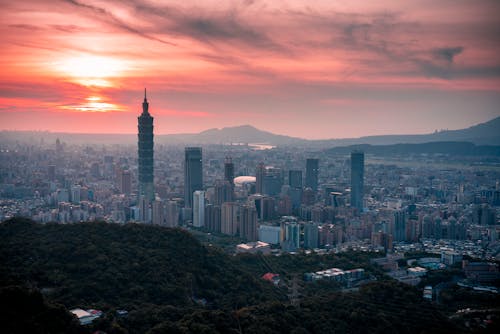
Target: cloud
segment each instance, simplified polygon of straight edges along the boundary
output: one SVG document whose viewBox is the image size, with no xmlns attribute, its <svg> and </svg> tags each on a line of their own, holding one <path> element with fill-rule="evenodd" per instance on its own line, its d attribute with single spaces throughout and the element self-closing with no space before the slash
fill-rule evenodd
<svg viewBox="0 0 500 334">
<path fill-rule="evenodd" d="M 83 27 L 71 24 L 67 24 L 63 25 L 59 24 L 53 24 L 49 26 L 56 30 L 63 32 L 71 33 L 75 33 L 82 32 L 88 30 L 88 29 Z"/>
<path fill-rule="evenodd" d="M 142 37 L 148 39 L 172 46 L 175 46 L 176 44 L 147 34 L 136 28 L 126 23 L 119 19 L 109 11 L 101 7 L 85 4 L 75 0 L 63 0 L 70 4 L 91 11 L 97 17 L 104 22 L 112 25 L 119 29 L 124 30 L 131 33 Z"/>
<path fill-rule="evenodd" d="M 218 50 L 222 47 L 235 47 L 248 49 L 257 49 L 261 52 L 265 50 L 276 52 L 289 52 L 284 47 L 270 37 L 265 26 L 252 15 L 257 13 L 252 11 L 251 20 L 245 17 L 246 10 L 253 5 L 254 1 L 245 1 L 239 5 L 235 5 L 227 8 L 219 7 L 215 10 L 205 7 L 170 5 L 160 5 L 154 6 L 147 2 L 133 1 L 128 3 L 132 5 L 138 17 L 142 17 L 143 21 L 151 24 L 150 31 L 157 34 L 193 39 Z M 270 13 L 263 13 L 262 21 Z M 258 22 L 262 25 L 250 24 L 250 21 Z"/>
<path fill-rule="evenodd" d="M 37 31 L 42 30 L 42 28 L 38 26 L 30 24 L 10 24 L 9 27 L 13 28 L 26 30 L 33 31 Z"/>
<path fill-rule="evenodd" d="M 459 46 L 457 47 L 453 47 L 437 48 L 432 50 L 432 53 L 440 60 L 444 60 L 448 62 L 449 63 L 453 63 L 454 58 L 458 55 L 463 52 L 464 48 L 465 47 Z"/>
</svg>

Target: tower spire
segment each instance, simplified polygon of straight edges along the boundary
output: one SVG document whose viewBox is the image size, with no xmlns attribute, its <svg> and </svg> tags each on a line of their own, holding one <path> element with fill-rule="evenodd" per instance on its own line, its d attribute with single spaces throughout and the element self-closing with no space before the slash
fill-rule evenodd
<svg viewBox="0 0 500 334">
<path fill-rule="evenodd" d="M 146 89 L 145 87 L 144 92 L 144 100 L 142 105 L 143 107 L 143 114 L 148 114 L 148 110 L 149 104 L 147 100 Z"/>
</svg>

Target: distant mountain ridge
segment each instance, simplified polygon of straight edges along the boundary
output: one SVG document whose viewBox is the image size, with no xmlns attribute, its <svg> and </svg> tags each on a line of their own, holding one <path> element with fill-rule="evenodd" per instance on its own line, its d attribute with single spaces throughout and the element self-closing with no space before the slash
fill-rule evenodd
<svg viewBox="0 0 500 334">
<path fill-rule="evenodd" d="M 160 143 L 166 143 L 170 142 L 175 143 L 218 144 L 239 143 L 247 144 L 250 143 L 265 143 L 273 145 L 288 145 L 308 142 L 308 140 L 304 139 L 281 135 L 274 134 L 266 131 L 260 130 L 250 125 L 241 125 L 243 126 L 227 127 L 220 129 L 215 128 L 206 130 L 196 134 L 187 134 L 179 135 L 175 134 L 171 135 L 161 135 L 155 136 Z"/>
<path fill-rule="evenodd" d="M 262 143 L 279 146 L 301 146 L 316 149 L 321 149 L 333 147 L 364 144 L 375 145 L 412 144 L 444 141 L 449 142 L 469 142 L 478 145 L 500 145 L 500 116 L 489 121 L 463 129 L 455 130 L 448 130 L 427 134 L 405 135 L 389 135 L 367 136 L 356 138 L 316 140 L 311 140 L 276 134 L 258 129 L 250 125 L 244 125 L 219 129 L 215 128 L 192 134 L 177 134 L 155 135 L 155 143 L 166 145 L 203 145 L 237 143 Z M 35 142 L 43 140 L 50 141 L 60 138 L 63 142 L 72 143 L 103 144 L 136 144 L 138 135 L 132 134 L 81 134 L 46 132 L 34 132 L 0 131 L 0 141 L 5 142 L 14 140 Z"/>
<path fill-rule="evenodd" d="M 441 154 L 463 156 L 493 156 L 500 157 L 500 146 L 495 145 L 478 145 L 468 142 L 457 142 L 439 141 L 437 142 L 403 144 L 381 145 L 373 145 L 365 144 L 335 147 L 325 150 L 326 153 L 346 155 L 355 150 L 360 150 L 368 154 L 373 154 L 379 156 L 401 155 L 420 154 Z"/>
<path fill-rule="evenodd" d="M 500 117 L 498 117 L 489 121 L 472 126 L 464 129 L 452 130 L 447 130 L 436 132 L 430 134 L 410 135 L 392 135 L 370 136 L 361 137 L 357 139 L 358 143 L 352 143 L 355 144 L 361 144 L 363 143 L 375 145 L 385 145 L 401 143 L 421 143 L 443 141 L 451 141 L 470 142 L 479 145 L 500 145 Z"/>
</svg>

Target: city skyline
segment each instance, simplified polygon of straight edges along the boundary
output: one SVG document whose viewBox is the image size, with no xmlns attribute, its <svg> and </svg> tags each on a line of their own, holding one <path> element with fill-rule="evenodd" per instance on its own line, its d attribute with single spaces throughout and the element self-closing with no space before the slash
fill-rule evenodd
<svg viewBox="0 0 500 334">
<path fill-rule="evenodd" d="M 500 63 L 497 58 L 499 21 L 496 17 L 500 4 L 494 1 L 464 2 L 417 2 L 368 4 L 360 2 L 339 3 L 317 2 L 313 5 L 298 0 L 278 5 L 268 1 L 208 2 L 193 4 L 172 3 L 167 6 L 149 1 L 103 2 L 83 1 L 31 1 L 5 3 L 0 18 L 4 51 L 2 61 L 3 75 L 0 81 L 0 130 L 48 130 L 54 132 L 135 133 L 136 100 L 145 85 L 154 97 L 156 134 L 199 132 L 208 129 L 249 124 L 266 131 L 309 139 L 344 138 L 383 134 L 407 134 L 430 133 L 437 129 L 458 129 L 484 122 L 499 116 Z"/>
</svg>

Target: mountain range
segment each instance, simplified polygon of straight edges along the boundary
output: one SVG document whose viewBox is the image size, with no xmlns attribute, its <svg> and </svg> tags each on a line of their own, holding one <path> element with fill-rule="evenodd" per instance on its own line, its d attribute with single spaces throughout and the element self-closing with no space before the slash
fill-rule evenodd
<svg viewBox="0 0 500 334">
<path fill-rule="evenodd" d="M 274 134 L 270 132 L 260 130 L 250 125 L 210 129 L 199 133 L 183 134 L 155 135 L 155 143 L 166 145 L 196 145 L 241 143 L 245 144 L 254 143 L 267 144 L 277 146 L 299 146 L 317 149 L 363 144 L 376 145 L 411 144 L 434 142 L 468 142 L 478 145 L 500 145 L 500 116 L 489 121 L 463 129 L 455 130 L 446 130 L 427 134 L 366 136 L 357 138 L 353 138 L 318 140 L 310 140 L 294 137 Z M 45 141 L 49 142 L 58 138 L 67 143 L 110 144 L 136 144 L 137 135 L 133 134 L 83 134 L 48 132 L 34 132 L 0 131 L 0 142 L 6 142 L 15 140 L 24 141 Z"/>
</svg>

